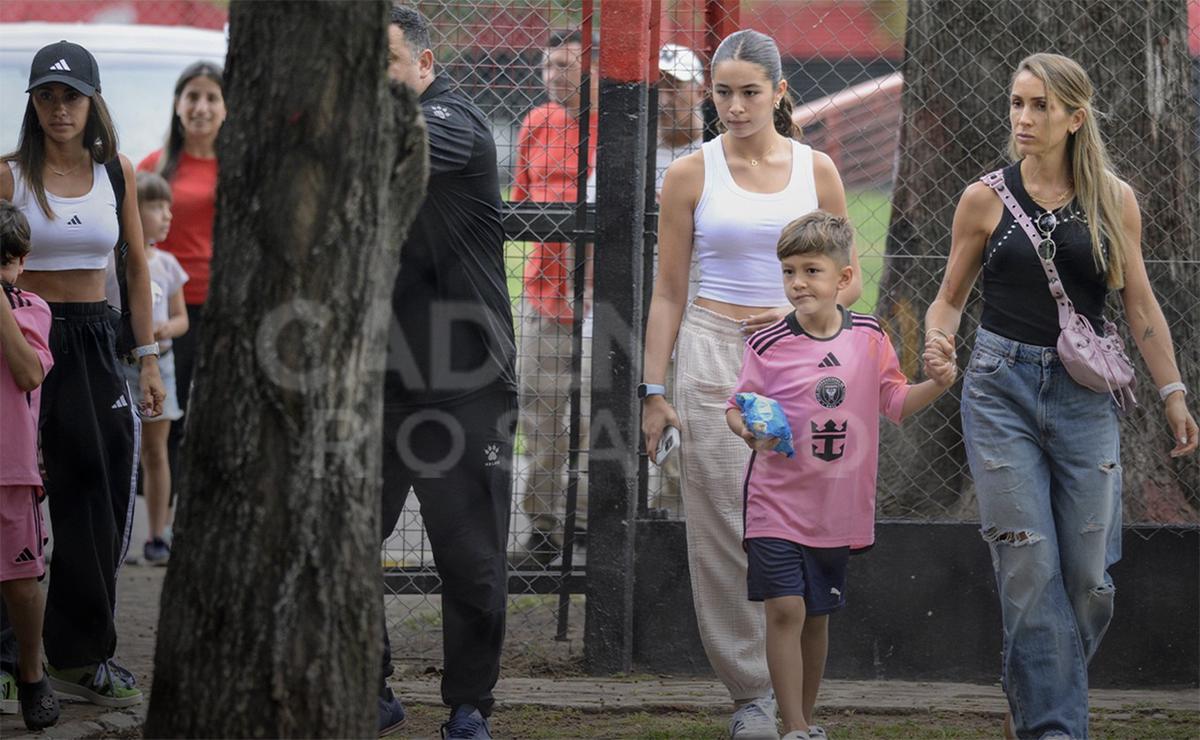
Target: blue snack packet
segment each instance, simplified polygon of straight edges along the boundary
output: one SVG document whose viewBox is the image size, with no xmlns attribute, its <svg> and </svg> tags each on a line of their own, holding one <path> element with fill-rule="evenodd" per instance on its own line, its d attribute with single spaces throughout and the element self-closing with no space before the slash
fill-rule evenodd
<svg viewBox="0 0 1200 740">
<path fill-rule="evenodd" d="M 741 410 L 745 424 L 755 437 L 760 439 L 774 437 L 780 440 L 774 449 L 789 458 L 795 455 L 792 431 L 780 405 L 777 401 L 751 393 L 737 393 L 735 399 Z"/>
</svg>

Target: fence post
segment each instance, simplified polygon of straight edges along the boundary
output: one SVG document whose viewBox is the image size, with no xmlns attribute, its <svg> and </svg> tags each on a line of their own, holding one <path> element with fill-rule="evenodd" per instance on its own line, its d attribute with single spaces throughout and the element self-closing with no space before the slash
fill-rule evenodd
<svg viewBox="0 0 1200 740">
<path fill-rule="evenodd" d="M 609 0 L 600 4 L 600 100 L 598 125 L 596 242 L 594 265 L 595 324 L 593 329 L 592 416 L 589 462 L 589 551 L 584 654 L 588 672 L 596 675 L 632 670 L 634 549 L 640 410 L 635 387 L 641 380 L 643 264 L 649 68 L 650 0 Z"/>
</svg>

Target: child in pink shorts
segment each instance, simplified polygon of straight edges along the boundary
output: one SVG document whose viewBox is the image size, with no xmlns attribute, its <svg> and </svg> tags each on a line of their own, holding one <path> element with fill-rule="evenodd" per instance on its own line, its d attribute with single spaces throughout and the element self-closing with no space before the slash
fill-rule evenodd
<svg viewBox="0 0 1200 740">
<path fill-rule="evenodd" d="M 5 297 L 0 302 L 0 590 L 17 639 L 19 655 L 15 677 L 0 670 L 0 698 L 8 711 L 15 712 L 13 693 L 17 695 L 24 722 L 31 731 L 54 725 L 59 716 L 59 703 L 42 670 L 41 640 L 45 598 L 38 582 L 46 570 L 42 546 L 46 543 L 39 501 L 42 495 L 42 483 L 37 460 L 37 439 L 40 387 L 53 362 L 48 343 L 51 321 L 49 306 L 36 295 L 13 287 L 30 249 L 30 228 L 23 214 L 9 202 L 0 200 L 0 279 Z"/>
</svg>

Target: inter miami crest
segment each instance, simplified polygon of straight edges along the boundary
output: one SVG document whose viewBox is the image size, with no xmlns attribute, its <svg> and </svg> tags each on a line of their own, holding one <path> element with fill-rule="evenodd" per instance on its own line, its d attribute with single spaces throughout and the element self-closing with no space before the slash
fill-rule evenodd
<svg viewBox="0 0 1200 740">
<path fill-rule="evenodd" d="M 815 392 L 816 399 L 823 407 L 832 409 L 841 405 L 845 398 L 845 386 L 841 379 L 834 377 L 827 377 L 819 381 L 816 387 Z"/>
<path fill-rule="evenodd" d="M 843 422 L 839 427 L 834 420 L 828 420 L 824 425 L 820 426 L 815 422 L 810 422 L 813 443 L 812 448 L 813 455 L 819 459 L 831 462 L 842 457 L 844 453 L 848 422 Z M 840 442 L 840 446 L 835 447 Z"/>
</svg>

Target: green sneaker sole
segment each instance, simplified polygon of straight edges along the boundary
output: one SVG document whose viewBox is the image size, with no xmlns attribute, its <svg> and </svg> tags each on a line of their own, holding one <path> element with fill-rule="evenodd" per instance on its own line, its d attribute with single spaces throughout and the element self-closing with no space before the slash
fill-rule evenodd
<svg viewBox="0 0 1200 740">
<path fill-rule="evenodd" d="M 136 692 L 123 697 L 115 697 L 99 693 L 79 684 L 55 677 L 47 672 L 50 685 L 57 693 L 82 698 L 96 705 L 118 708 L 136 705 L 142 702 L 143 696 L 140 690 L 132 690 Z"/>
</svg>

